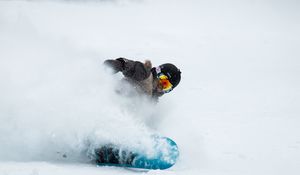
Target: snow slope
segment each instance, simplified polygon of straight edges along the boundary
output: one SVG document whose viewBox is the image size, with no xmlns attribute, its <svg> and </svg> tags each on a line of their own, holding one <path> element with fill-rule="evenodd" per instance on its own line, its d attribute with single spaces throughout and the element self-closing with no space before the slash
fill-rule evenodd
<svg viewBox="0 0 300 175">
<path fill-rule="evenodd" d="M 283 1 L 220 1 L 172 0 L 83 1 L 36 1 L 0 1 L 0 151 L 0 174 L 10 175 L 85 174 L 174 174 L 178 175 L 219 174 L 286 174 L 295 175 L 300 173 L 300 50 L 300 21 L 299 2 L 291 0 Z M 154 66 L 170 61 L 182 69 L 182 82 L 173 92 L 162 97 L 158 105 L 153 105 L 144 99 L 127 100 L 112 93 L 121 75 L 111 76 L 103 71 L 102 62 L 106 59 L 120 56 L 140 60 L 151 59 Z M 143 172 L 111 167 L 93 167 L 82 153 L 88 149 L 109 141 L 145 149 L 150 145 L 149 136 L 153 133 L 158 133 L 170 137 L 178 143 L 181 155 L 176 165 L 169 170 Z M 63 158 L 62 154 L 67 154 L 68 158 Z"/>
</svg>

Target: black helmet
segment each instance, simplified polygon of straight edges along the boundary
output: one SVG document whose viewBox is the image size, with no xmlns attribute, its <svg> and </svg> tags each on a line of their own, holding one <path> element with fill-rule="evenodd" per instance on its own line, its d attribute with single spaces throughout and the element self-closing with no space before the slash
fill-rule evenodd
<svg viewBox="0 0 300 175">
<path fill-rule="evenodd" d="M 167 64 L 163 64 L 159 66 L 161 73 L 162 73 L 167 76 L 169 80 L 173 86 L 174 89 L 179 83 L 181 79 L 181 71 L 174 65 L 170 63 L 165 63 Z"/>
</svg>

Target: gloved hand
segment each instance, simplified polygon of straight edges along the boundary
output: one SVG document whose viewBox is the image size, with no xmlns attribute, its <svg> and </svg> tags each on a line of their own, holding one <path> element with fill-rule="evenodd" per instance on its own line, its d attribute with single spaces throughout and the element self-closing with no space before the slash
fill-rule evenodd
<svg viewBox="0 0 300 175">
<path fill-rule="evenodd" d="M 125 62 L 123 58 L 118 58 L 114 60 L 110 60 L 110 59 L 104 61 L 104 65 L 109 67 L 112 68 L 113 72 L 113 73 L 117 73 L 118 72 L 124 70 L 124 64 Z"/>
</svg>

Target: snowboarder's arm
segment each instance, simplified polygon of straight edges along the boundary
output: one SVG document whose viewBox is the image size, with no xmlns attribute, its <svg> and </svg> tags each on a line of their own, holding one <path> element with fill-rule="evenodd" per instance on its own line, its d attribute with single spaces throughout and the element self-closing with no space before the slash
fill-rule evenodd
<svg viewBox="0 0 300 175">
<path fill-rule="evenodd" d="M 125 77 L 130 78 L 137 81 L 141 81 L 147 78 L 150 74 L 151 73 L 149 68 L 142 63 L 138 61 L 129 60 L 125 58 L 117 58 L 119 59 L 111 60 L 107 60 L 103 63 L 106 65 L 110 67 L 114 70 L 115 73 L 120 72 L 122 72 Z"/>
<path fill-rule="evenodd" d="M 124 70 L 124 63 L 125 65 L 123 58 L 117 58 L 119 59 L 111 60 L 112 59 L 106 60 L 104 61 L 104 65 L 105 65 L 113 69 L 114 72 L 112 73 L 116 73 L 120 71 Z"/>
</svg>

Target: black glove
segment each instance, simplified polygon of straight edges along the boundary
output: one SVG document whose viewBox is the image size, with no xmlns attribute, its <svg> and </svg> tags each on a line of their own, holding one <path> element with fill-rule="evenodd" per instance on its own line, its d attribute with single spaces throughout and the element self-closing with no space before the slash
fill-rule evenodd
<svg viewBox="0 0 300 175">
<path fill-rule="evenodd" d="M 114 72 L 112 73 L 118 73 L 116 72 L 122 71 L 124 70 L 124 66 L 125 62 L 123 58 L 118 58 L 115 60 L 106 60 L 104 61 L 104 65 L 105 65 L 113 69 Z"/>
</svg>

